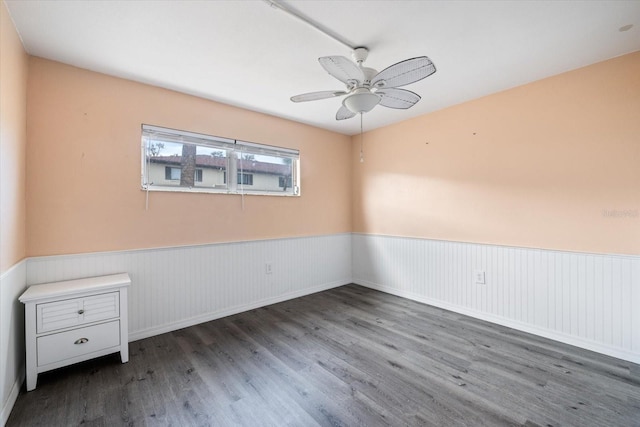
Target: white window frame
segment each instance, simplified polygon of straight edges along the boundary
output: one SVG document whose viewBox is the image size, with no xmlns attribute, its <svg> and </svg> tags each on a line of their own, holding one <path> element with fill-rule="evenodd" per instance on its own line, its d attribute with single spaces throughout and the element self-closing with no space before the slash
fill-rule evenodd
<svg viewBox="0 0 640 427">
<path fill-rule="evenodd" d="M 299 150 L 268 145 L 214 136 L 144 124 L 143 123 L 141 139 L 141 190 L 148 191 L 184 192 L 201 193 L 236 194 L 282 196 L 300 196 L 300 159 Z M 150 182 L 148 178 L 149 168 L 149 162 L 147 156 L 149 139 L 185 144 L 191 144 L 224 150 L 227 154 L 226 171 L 226 188 L 217 188 L 196 186 L 192 187 L 169 186 Z M 242 174 L 256 174 L 242 169 L 242 162 L 237 161 L 247 154 L 270 156 L 291 159 L 292 185 L 287 191 L 267 190 L 256 190 L 255 186 L 245 185 L 238 181 L 238 176 Z"/>
</svg>

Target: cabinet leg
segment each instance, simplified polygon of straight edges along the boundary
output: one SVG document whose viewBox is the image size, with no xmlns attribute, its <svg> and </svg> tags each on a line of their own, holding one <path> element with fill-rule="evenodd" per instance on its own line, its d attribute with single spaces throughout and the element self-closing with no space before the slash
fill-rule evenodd
<svg viewBox="0 0 640 427">
<path fill-rule="evenodd" d="M 127 343 L 123 345 L 122 344 L 120 353 L 121 355 L 121 362 L 123 363 L 127 363 L 129 359 L 128 348 L 128 343 Z"/>
<path fill-rule="evenodd" d="M 37 380 L 37 373 L 35 372 L 27 372 L 26 385 L 27 391 L 31 391 L 35 389 L 36 388 Z"/>
</svg>

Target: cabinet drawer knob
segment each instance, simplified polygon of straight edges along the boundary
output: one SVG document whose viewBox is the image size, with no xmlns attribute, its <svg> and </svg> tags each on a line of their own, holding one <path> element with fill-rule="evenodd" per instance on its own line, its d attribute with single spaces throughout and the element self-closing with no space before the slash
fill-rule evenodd
<svg viewBox="0 0 640 427">
<path fill-rule="evenodd" d="M 83 314 L 84 312 L 83 308 L 82 310 L 81 308 L 79 311 L 78 309 L 78 314 Z"/>
<path fill-rule="evenodd" d="M 88 342 L 89 341 L 88 338 L 81 338 L 77 340 L 73 343 L 76 344 L 83 344 Z"/>
</svg>

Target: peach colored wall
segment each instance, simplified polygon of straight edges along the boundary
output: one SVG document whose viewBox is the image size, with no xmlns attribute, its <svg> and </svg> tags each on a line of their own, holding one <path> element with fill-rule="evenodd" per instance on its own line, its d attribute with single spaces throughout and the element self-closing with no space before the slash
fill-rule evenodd
<svg viewBox="0 0 640 427">
<path fill-rule="evenodd" d="M 0 273 L 5 271 L 26 256 L 26 224 L 25 217 L 26 207 L 25 190 L 26 162 L 26 102 L 28 58 L 26 54 L 4 3 L 0 1 Z"/>
<path fill-rule="evenodd" d="M 353 225 L 356 232 L 600 253 L 640 254 L 640 52 L 631 54 L 552 77 L 373 131 L 364 134 L 366 163 L 358 164 L 359 136 L 352 139 L 353 189 Z"/>
<path fill-rule="evenodd" d="M 99 74 L 32 56 L 29 63 L 27 172 L 28 256 L 104 251 L 349 232 L 351 225 L 349 137 L 305 125 L 130 81 Z M 145 193 L 140 188 L 141 161 L 140 136 L 142 123 L 299 149 L 301 153 L 302 197 L 245 196 L 243 211 L 241 196 L 150 192 L 149 210 L 145 210 Z"/>
</svg>

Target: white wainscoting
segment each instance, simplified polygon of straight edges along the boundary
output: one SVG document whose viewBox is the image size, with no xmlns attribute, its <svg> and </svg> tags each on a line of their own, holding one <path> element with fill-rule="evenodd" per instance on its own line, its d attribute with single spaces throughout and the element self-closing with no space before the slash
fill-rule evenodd
<svg viewBox="0 0 640 427">
<path fill-rule="evenodd" d="M 154 335 L 342 285 L 351 283 L 351 234 L 342 234 L 166 248 L 30 258 L 27 265 L 27 284 L 35 284 L 123 272 L 128 272 L 133 282 L 129 291 L 129 328 L 131 341 Z M 269 262 L 273 268 L 271 274 L 266 274 L 265 266 Z"/>
<path fill-rule="evenodd" d="M 352 234 L 353 282 L 372 288 L 542 336 L 640 364 L 640 257 L 636 256 L 591 254 L 397 237 L 375 235 Z M 486 270 L 486 285 L 474 284 L 474 270 Z"/>
<path fill-rule="evenodd" d="M 23 260 L 13 266 L 0 276 L 0 376 L 1 380 L 0 397 L 1 410 L 0 415 L 0 425 L 5 425 L 19 393 L 24 377 L 24 309 L 18 298 L 26 288 L 26 271 L 27 261 Z"/>
</svg>

